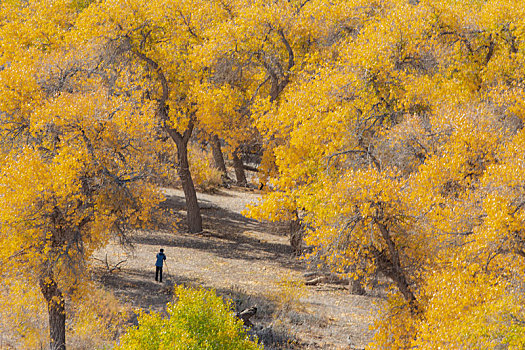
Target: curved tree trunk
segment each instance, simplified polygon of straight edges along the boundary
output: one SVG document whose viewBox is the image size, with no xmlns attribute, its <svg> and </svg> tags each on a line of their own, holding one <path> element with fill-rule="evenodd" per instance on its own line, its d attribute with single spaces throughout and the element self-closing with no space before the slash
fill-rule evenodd
<svg viewBox="0 0 525 350">
<path fill-rule="evenodd" d="M 404 269 L 401 264 L 398 250 L 387 227 L 383 224 L 377 221 L 375 222 L 380 231 L 387 245 L 387 249 L 389 253 L 389 258 L 382 253 L 376 254 L 377 261 L 383 273 L 392 279 L 403 296 L 410 306 L 413 313 L 415 314 L 419 313 L 419 308 L 417 299 L 413 291 L 411 290 L 409 282 Z"/>
<path fill-rule="evenodd" d="M 247 184 L 247 180 L 246 177 L 243 163 L 240 157 L 239 156 L 239 150 L 237 149 L 233 154 L 233 163 L 236 176 L 236 182 L 238 186 L 243 186 L 244 188 Z"/>
<path fill-rule="evenodd" d="M 219 138 L 216 134 L 212 136 L 211 140 L 212 152 L 214 160 L 215 166 L 220 171 L 222 175 L 221 176 L 223 180 L 223 182 L 225 182 L 229 180 L 225 163 L 222 151 L 220 142 Z"/>
<path fill-rule="evenodd" d="M 176 142 L 177 144 L 178 162 L 177 167 L 179 177 L 181 181 L 185 197 L 187 209 L 187 218 L 188 228 L 191 233 L 197 233 L 202 231 L 202 218 L 197 199 L 196 192 L 189 168 L 187 142 Z"/>
<path fill-rule="evenodd" d="M 185 196 L 187 208 L 187 218 L 189 231 L 193 233 L 202 232 L 202 218 L 198 204 L 196 193 L 194 185 L 189 168 L 187 145 L 194 129 L 194 124 L 195 114 L 190 115 L 190 119 L 187 127 L 182 134 L 178 131 L 170 126 L 169 119 L 169 106 L 167 103 L 169 96 L 169 83 L 158 63 L 147 56 L 143 53 L 136 50 L 131 51 L 157 73 L 162 90 L 162 95 L 157 104 L 157 115 L 159 116 L 161 125 L 175 143 L 177 147 L 178 161 L 178 174 L 181 180 L 183 189 Z"/>
<path fill-rule="evenodd" d="M 45 277 L 40 279 L 40 288 L 45 300 L 47 304 L 49 319 L 50 345 L 50 350 L 66 350 L 65 337 L 65 324 L 66 318 L 64 298 L 62 293 L 54 280 L 50 277 Z"/>
</svg>

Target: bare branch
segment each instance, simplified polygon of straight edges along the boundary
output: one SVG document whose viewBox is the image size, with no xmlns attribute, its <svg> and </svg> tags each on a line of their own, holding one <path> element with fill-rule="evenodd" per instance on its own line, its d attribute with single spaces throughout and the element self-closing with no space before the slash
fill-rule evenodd
<svg viewBox="0 0 525 350">
<path fill-rule="evenodd" d="M 462 232 L 439 232 L 438 234 L 443 235 L 447 235 L 464 236 L 468 236 L 474 234 L 474 232 L 472 231 L 466 231 Z"/>
<path fill-rule="evenodd" d="M 329 155 L 327 161 L 326 168 L 330 168 L 330 164 L 333 158 L 338 157 L 342 155 L 349 154 L 367 154 L 367 152 L 362 150 L 348 150 L 340 152 L 339 152 Z"/>
<path fill-rule="evenodd" d="M 360 154 L 367 155 L 378 170 L 380 170 L 380 164 L 377 159 L 373 156 L 369 150 L 348 150 L 336 153 L 335 153 L 329 156 L 328 157 L 326 166 L 327 170 L 330 168 L 330 164 L 333 158 L 338 157 L 342 155 L 349 154 Z"/>
<path fill-rule="evenodd" d="M 243 164 L 243 168 L 246 170 L 254 172 L 259 172 L 259 169 L 255 167 L 250 166 L 245 164 Z"/>
</svg>

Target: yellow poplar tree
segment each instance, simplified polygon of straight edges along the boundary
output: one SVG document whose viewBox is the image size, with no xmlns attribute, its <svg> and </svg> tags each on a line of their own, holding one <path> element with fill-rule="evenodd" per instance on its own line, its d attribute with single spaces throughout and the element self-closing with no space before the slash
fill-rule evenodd
<svg viewBox="0 0 525 350">
<path fill-rule="evenodd" d="M 80 31 L 87 42 L 95 41 L 114 51 L 103 64 L 115 70 L 115 83 L 123 95 L 132 95 L 141 100 L 145 106 L 153 104 L 158 126 L 168 135 L 177 147 L 177 167 L 186 199 L 189 231 L 194 233 L 202 231 L 202 220 L 188 161 L 188 143 L 195 129 L 201 126 L 203 118 L 211 118 L 215 117 L 197 113 L 198 109 L 198 101 L 192 92 L 198 84 L 206 67 L 201 65 L 198 58 L 200 45 L 207 40 L 210 31 L 226 16 L 227 12 L 220 2 L 210 1 L 161 1 L 153 3 L 140 0 L 129 0 L 121 2 L 103 1 L 94 4 L 84 11 L 79 20 Z"/>
<path fill-rule="evenodd" d="M 51 349 L 66 349 L 66 304 L 70 296 L 85 293 L 89 275 L 87 267 L 91 254 L 115 235 L 125 239 L 127 229 L 143 226 L 161 199 L 157 190 L 147 182 L 149 175 L 148 155 L 153 153 L 155 144 L 149 141 L 153 123 L 142 108 L 130 108 L 129 102 L 111 92 L 106 72 L 99 69 L 99 57 L 91 56 L 87 47 L 76 46 L 78 40 L 74 34 L 75 20 L 81 7 L 76 1 L 42 1 L 3 2 L 1 7 L 0 50 L 0 109 L 1 113 L 0 136 L 1 144 L 0 169 L 0 274 L 4 281 L 23 280 L 25 284 L 11 284 L 29 290 L 38 288 L 49 313 L 49 341 Z M 16 296 L 24 290 L 12 290 L 8 297 L 24 301 Z"/>
<path fill-rule="evenodd" d="M 268 134 L 262 141 L 256 128 L 260 120 L 259 130 L 264 130 L 263 120 L 258 116 L 265 115 L 271 108 L 272 104 L 278 104 L 280 97 L 298 73 L 309 64 L 314 65 L 330 56 L 324 49 L 332 44 L 342 32 L 350 30 L 355 19 L 350 18 L 352 1 L 327 2 L 323 1 L 241 1 L 231 1 L 223 4 L 228 15 L 222 23 L 211 30 L 207 42 L 201 47 L 202 53 L 200 57 L 203 66 L 209 67 L 201 84 L 197 86 L 196 92 L 199 100 L 199 113 L 218 116 L 206 119 L 207 128 L 216 132 L 235 151 L 237 147 L 254 141 L 261 142 L 265 151 L 262 169 L 266 172 L 272 170 L 273 156 L 270 150 L 279 142 Z M 271 124 L 269 118 L 262 118 Z"/>
<path fill-rule="evenodd" d="M 366 281 L 378 271 L 385 275 L 394 287 L 377 325 L 375 348 L 491 348 L 500 344 L 519 349 L 524 344 L 521 287 L 522 272 L 521 179 L 523 111 L 523 22 L 523 4 L 498 1 L 373 1 L 353 7 L 354 26 L 323 52 L 330 53 L 322 63 L 313 61 L 309 68 L 297 72 L 297 78 L 281 95 L 280 102 L 266 109 L 257 122 L 264 137 L 280 140 L 273 153 L 277 170 L 272 181 L 275 189 L 251 213 L 256 217 L 278 219 L 295 210 L 303 211 L 310 230 L 305 240 L 315 248 L 314 254 L 338 271 Z"/>
</svg>

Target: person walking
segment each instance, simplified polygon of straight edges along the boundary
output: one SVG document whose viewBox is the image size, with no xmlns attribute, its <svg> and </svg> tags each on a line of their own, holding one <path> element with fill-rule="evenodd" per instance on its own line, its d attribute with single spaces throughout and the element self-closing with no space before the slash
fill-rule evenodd
<svg viewBox="0 0 525 350">
<path fill-rule="evenodd" d="M 155 264 L 156 268 L 155 281 L 163 282 L 162 281 L 162 275 L 163 263 L 165 259 L 166 261 L 166 256 L 164 253 L 164 249 L 160 249 L 160 251 L 156 256 L 156 262 Z"/>
</svg>

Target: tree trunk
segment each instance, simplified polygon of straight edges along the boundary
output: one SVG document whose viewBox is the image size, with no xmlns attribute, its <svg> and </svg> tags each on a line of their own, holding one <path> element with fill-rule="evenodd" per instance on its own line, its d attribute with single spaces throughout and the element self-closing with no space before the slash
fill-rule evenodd
<svg viewBox="0 0 525 350">
<path fill-rule="evenodd" d="M 194 129 L 195 121 L 195 114 L 191 114 L 189 122 L 187 127 L 182 134 L 170 126 L 169 107 L 167 103 L 169 96 L 169 83 L 158 63 L 153 60 L 144 54 L 136 50 L 132 50 L 133 53 L 148 64 L 157 74 L 162 88 L 162 94 L 157 104 L 157 115 L 159 115 L 161 127 L 165 130 L 175 143 L 177 147 L 178 159 L 178 174 L 181 181 L 186 200 L 188 227 L 191 233 L 202 232 L 202 219 L 194 185 L 189 168 L 187 145 Z"/>
<path fill-rule="evenodd" d="M 408 301 L 413 313 L 419 313 L 419 308 L 417 299 L 411 288 L 404 270 L 401 265 L 399 253 L 387 227 L 383 224 L 376 221 L 376 224 L 380 231 L 387 245 L 390 257 L 388 258 L 384 255 L 380 253 L 376 255 L 377 261 L 379 265 L 382 265 L 382 272 L 392 279 L 405 299 L 407 301 Z"/>
<path fill-rule="evenodd" d="M 293 249 L 295 254 L 298 256 L 302 255 L 304 246 L 303 236 L 304 230 L 303 223 L 301 219 L 298 214 L 296 209 L 293 214 L 295 218 L 290 221 L 290 244 Z"/>
<path fill-rule="evenodd" d="M 216 168 L 220 170 L 222 174 L 223 183 L 229 180 L 225 163 L 222 151 L 220 142 L 219 138 L 216 134 L 212 136 L 211 141 L 212 150 L 214 161 Z"/>
<path fill-rule="evenodd" d="M 197 233 L 202 231 L 202 218 L 199 207 L 196 192 L 189 168 L 188 154 L 187 143 L 183 142 L 177 142 L 178 164 L 178 174 L 181 181 L 185 197 L 187 209 L 187 218 L 188 228 L 191 233 Z"/>
<path fill-rule="evenodd" d="M 50 277 L 46 277 L 41 279 L 40 280 L 40 288 L 45 300 L 47 304 L 49 318 L 50 340 L 49 346 L 50 350 L 66 350 L 65 337 L 65 324 L 66 318 L 64 298 L 62 293 L 54 280 Z"/>
<path fill-rule="evenodd" d="M 243 186 L 244 188 L 247 184 L 247 181 L 244 169 L 243 163 L 238 153 L 239 153 L 238 148 L 233 154 L 233 163 L 235 171 L 236 177 L 236 182 L 238 186 Z"/>
<path fill-rule="evenodd" d="M 353 277 L 350 281 L 350 292 L 355 295 L 364 295 L 366 294 L 366 290 L 363 287 L 362 282 L 362 278 L 360 277 L 356 278 L 358 279 L 353 279 Z"/>
</svg>

